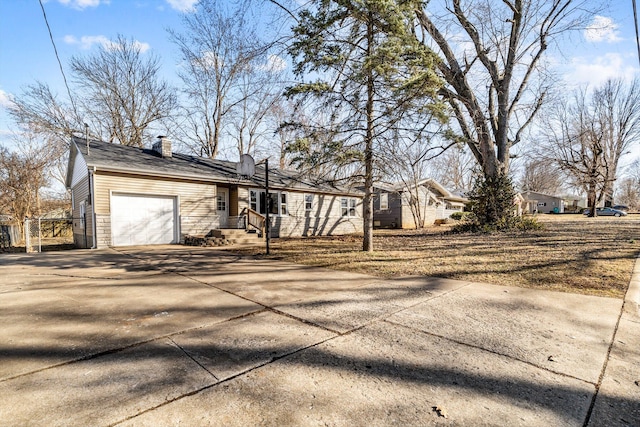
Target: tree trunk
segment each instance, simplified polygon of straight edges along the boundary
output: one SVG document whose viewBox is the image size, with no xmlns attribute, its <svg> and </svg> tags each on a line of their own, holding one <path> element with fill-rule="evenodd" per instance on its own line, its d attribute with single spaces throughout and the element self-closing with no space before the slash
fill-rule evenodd
<svg viewBox="0 0 640 427">
<path fill-rule="evenodd" d="M 367 124 L 365 142 L 365 149 L 364 153 L 365 161 L 365 194 L 363 202 L 363 251 L 368 252 L 373 252 L 373 141 L 374 99 L 374 80 L 372 68 L 369 66 L 367 80 L 367 92 L 366 115 Z M 367 57 L 371 57 L 374 38 L 373 16 L 370 13 L 367 25 Z"/>
<path fill-rule="evenodd" d="M 589 210 L 588 218 L 589 217 L 595 217 L 597 216 L 596 207 L 596 203 L 597 195 L 596 186 L 594 183 L 590 183 L 587 190 L 587 203 Z"/>
</svg>

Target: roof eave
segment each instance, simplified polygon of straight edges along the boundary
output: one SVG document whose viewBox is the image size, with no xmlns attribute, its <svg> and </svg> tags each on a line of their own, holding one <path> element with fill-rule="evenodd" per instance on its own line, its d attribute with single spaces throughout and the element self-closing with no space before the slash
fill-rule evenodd
<svg viewBox="0 0 640 427">
<path fill-rule="evenodd" d="M 165 178 L 194 180 L 206 182 L 217 182 L 241 184 L 251 184 L 252 182 L 241 179 L 233 179 L 217 176 L 213 177 L 196 174 L 185 174 L 183 173 L 177 174 L 168 173 L 136 168 L 117 167 L 98 164 L 91 162 L 87 162 L 87 166 L 98 171 L 118 173 L 124 173 L 134 175 L 158 177 Z"/>
<path fill-rule="evenodd" d="M 79 151 L 75 143 L 72 138 L 70 149 L 70 153 L 67 164 L 67 170 L 65 178 L 65 187 L 69 190 L 71 187 L 73 170 L 73 166 L 75 162 L 75 158 L 76 158 Z"/>
</svg>

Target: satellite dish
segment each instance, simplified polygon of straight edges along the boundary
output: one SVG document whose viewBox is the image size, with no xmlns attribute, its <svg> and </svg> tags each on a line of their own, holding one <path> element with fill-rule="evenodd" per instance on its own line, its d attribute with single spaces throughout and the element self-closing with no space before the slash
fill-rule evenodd
<svg viewBox="0 0 640 427">
<path fill-rule="evenodd" d="M 240 156 L 240 161 L 237 165 L 237 173 L 242 176 L 246 176 L 250 178 L 254 176 L 255 172 L 255 162 L 252 156 L 248 154 L 244 154 Z"/>
</svg>

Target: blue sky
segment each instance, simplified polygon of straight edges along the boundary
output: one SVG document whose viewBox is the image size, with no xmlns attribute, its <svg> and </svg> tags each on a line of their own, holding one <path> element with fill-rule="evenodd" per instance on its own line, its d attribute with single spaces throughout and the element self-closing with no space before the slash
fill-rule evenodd
<svg viewBox="0 0 640 427">
<path fill-rule="evenodd" d="M 72 56 L 89 53 L 96 45 L 121 34 L 142 43 L 143 49 L 157 54 L 161 58 L 163 75 L 170 80 L 174 78 L 178 54 L 168 39 L 166 28 L 180 28 L 182 16 L 192 8 L 195 0 L 50 0 L 42 1 L 58 52 L 68 79 L 69 71 L 66 66 Z M 19 94 L 23 87 L 38 80 L 48 83 L 58 94 L 65 95 L 63 80 L 38 0 L 0 0 L 0 109 L 0 144 L 6 142 L 7 131 L 12 125 L 7 117 L 5 107 L 12 94 Z"/>
<path fill-rule="evenodd" d="M 180 29 L 182 16 L 193 8 L 195 0 L 42 0 L 59 54 L 68 76 L 66 65 L 71 56 L 89 53 L 96 45 L 121 34 L 137 41 L 161 58 L 163 75 L 170 80 L 174 80 L 178 59 L 176 50 L 168 39 L 166 28 Z M 8 144 L 7 134 L 12 125 L 8 119 L 5 108 L 13 94 L 18 94 L 24 86 L 39 80 L 47 83 L 62 96 L 65 91 L 62 78 L 39 2 L 35 0 L 0 0 L 0 144 Z M 564 77 L 567 85 L 589 83 L 595 86 L 610 77 L 620 76 L 631 79 L 639 72 L 632 4 L 632 0 L 614 0 L 609 8 L 601 11 L 592 28 L 577 32 L 567 39 L 562 47 L 564 55 L 552 53 L 552 61 Z"/>
</svg>

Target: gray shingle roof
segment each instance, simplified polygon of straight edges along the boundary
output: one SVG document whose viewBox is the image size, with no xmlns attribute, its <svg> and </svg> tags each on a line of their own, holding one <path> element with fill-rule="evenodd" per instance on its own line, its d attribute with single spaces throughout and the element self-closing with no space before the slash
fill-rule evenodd
<svg viewBox="0 0 640 427">
<path fill-rule="evenodd" d="M 212 182 L 237 184 L 247 186 L 264 187 L 265 175 L 264 165 L 257 165 L 255 175 L 251 178 L 238 176 L 236 162 L 209 159 L 178 153 L 172 153 L 172 157 L 163 157 L 154 150 L 108 143 L 96 140 L 89 140 L 88 149 L 85 138 L 73 137 L 72 142 L 81 154 L 89 167 L 95 167 L 99 170 L 107 170 L 140 174 L 146 174 L 159 177 L 186 178 Z M 315 182 L 302 176 L 296 171 L 281 170 L 269 167 L 269 183 L 271 188 L 278 189 L 293 189 L 302 191 L 317 192 L 333 194 L 343 194 L 362 195 L 359 191 L 336 187 L 326 182 L 319 181 Z"/>
</svg>

